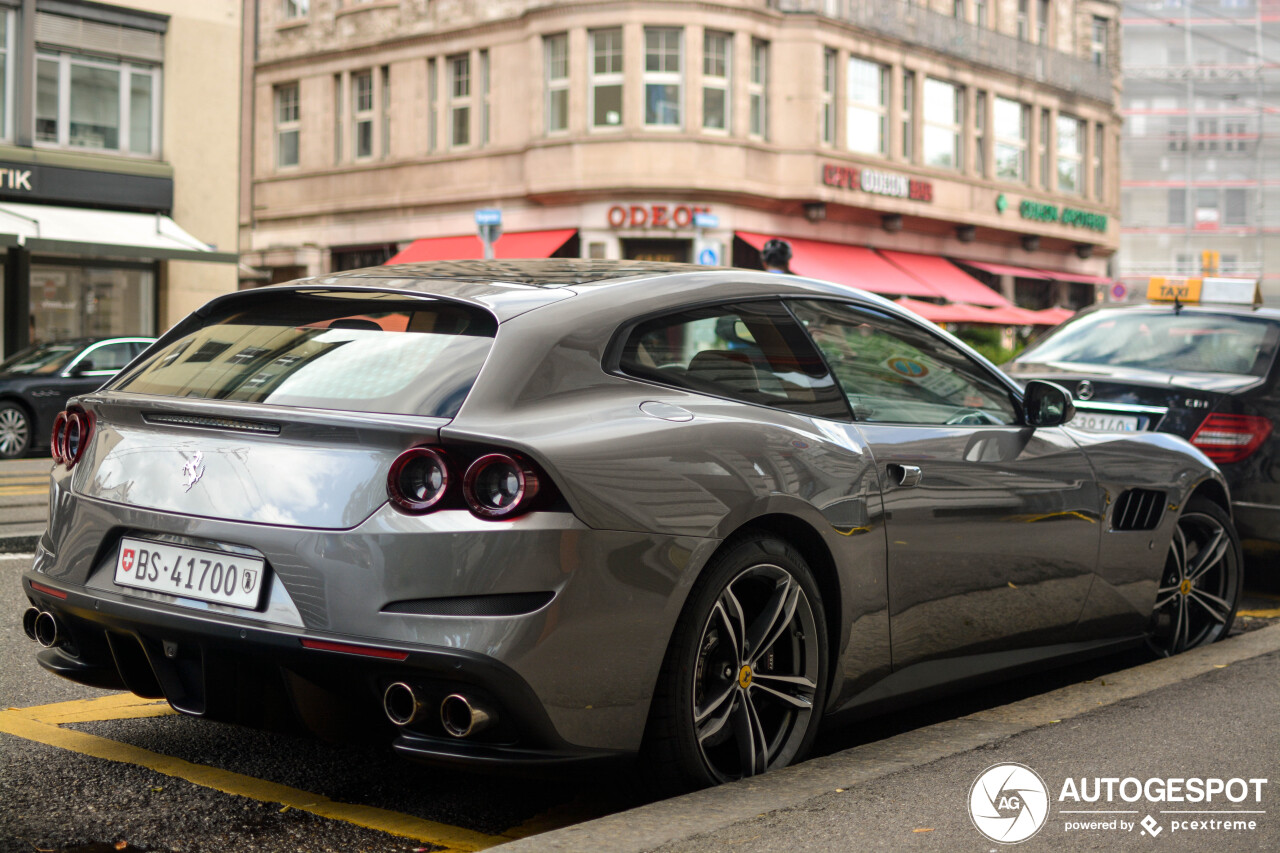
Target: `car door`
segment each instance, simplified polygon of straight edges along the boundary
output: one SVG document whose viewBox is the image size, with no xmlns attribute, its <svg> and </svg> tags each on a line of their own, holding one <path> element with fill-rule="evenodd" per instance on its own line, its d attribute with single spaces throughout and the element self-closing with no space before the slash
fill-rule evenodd
<svg viewBox="0 0 1280 853">
<path fill-rule="evenodd" d="M 1093 472 L 1084 454 L 1062 428 L 1034 428 L 1023 425 L 1015 389 L 1008 381 L 929 328 L 888 311 L 836 301 L 811 300 L 790 303 L 848 396 L 857 427 L 874 457 L 881 484 L 888 557 L 888 585 L 893 665 L 896 669 L 945 657 L 990 653 L 1066 642 L 1086 599 L 1099 546 L 1098 499 Z"/>
</svg>

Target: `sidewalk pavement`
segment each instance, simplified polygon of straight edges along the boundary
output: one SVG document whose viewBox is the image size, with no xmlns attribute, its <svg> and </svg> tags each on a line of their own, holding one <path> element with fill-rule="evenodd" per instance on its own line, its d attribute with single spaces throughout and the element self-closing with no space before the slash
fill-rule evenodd
<svg viewBox="0 0 1280 853">
<path fill-rule="evenodd" d="M 44 531 L 48 516 L 49 473 L 53 462 L 46 456 L 37 458 L 6 460 L 0 461 L 0 553 L 25 553 L 33 550 L 40 534 Z"/>
</svg>

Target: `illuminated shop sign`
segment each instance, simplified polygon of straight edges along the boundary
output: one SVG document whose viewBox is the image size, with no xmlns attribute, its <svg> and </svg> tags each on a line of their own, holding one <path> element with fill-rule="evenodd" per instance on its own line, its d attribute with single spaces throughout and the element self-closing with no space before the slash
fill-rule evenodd
<svg viewBox="0 0 1280 853">
<path fill-rule="evenodd" d="M 1022 200 L 1019 209 L 1021 217 L 1033 221 L 1055 223 L 1102 232 L 1107 230 L 1107 215 L 1066 207 L 1060 208 L 1056 205 L 1028 200 Z"/>
<path fill-rule="evenodd" d="M 664 228 L 679 229 L 692 227 L 696 214 L 708 214 L 710 210 L 709 206 L 690 205 L 641 204 L 614 205 L 609 208 L 607 215 L 608 224 L 612 228 Z"/>
<path fill-rule="evenodd" d="M 932 182 L 914 179 L 903 175 L 872 169 L 832 164 L 823 164 L 822 181 L 825 186 L 837 187 L 879 195 L 928 202 L 933 201 Z"/>
</svg>

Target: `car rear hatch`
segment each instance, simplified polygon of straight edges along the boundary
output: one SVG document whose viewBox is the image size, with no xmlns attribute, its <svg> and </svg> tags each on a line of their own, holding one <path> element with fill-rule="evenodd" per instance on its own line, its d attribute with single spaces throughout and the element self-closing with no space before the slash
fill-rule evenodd
<svg viewBox="0 0 1280 853">
<path fill-rule="evenodd" d="M 317 291 L 221 302 L 215 314 L 179 327 L 103 390 L 81 401 L 94 423 L 93 434 L 73 472 L 72 490 L 85 496 L 136 507 L 223 520 L 342 530 L 359 524 L 387 500 L 387 476 L 393 459 L 408 446 L 435 441 L 439 428 L 456 414 L 487 357 L 498 322 L 483 308 L 434 298 L 354 291 Z"/>
</svg>

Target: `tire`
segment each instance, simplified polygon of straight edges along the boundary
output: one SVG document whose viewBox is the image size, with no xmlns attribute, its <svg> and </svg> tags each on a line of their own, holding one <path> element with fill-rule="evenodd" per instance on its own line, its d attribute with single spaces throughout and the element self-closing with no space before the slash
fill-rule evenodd
<svg viewBox="0 0 1280 853">
<path fill-rule="evenodd" d="M 31 420 L 23 406 L 11 402 L 0 403 L 0 458 L 6 459 L 19 458 L 27 452 L 31 445 Z"/>
<path fill-rule="evenodd" d="M 1148 642 L 1158 655 L 1169 656 L 1217 641 L 1227 635 L 1234 621 L 1242 587 L 1243 559 L 1239 538 L 1228 514 L 1217 504 L 1203 497 L 1193 497 L 1179 516 L 1157 592 Z"/>
<path fill-rule="evenodd" d="M 759 534 L 729 542 L 713 559 L 695 585 L 674 630 L 659 677 L 641 750 L 642 770 L 651 787 L 665 794 L 726 782 L 785 766 L 803 757 L 814 740 L 826 698 L 829 666 L 827 628 L 820 592 L 810 569 L 800 554 L 783 541 Z"/>
</svg>

